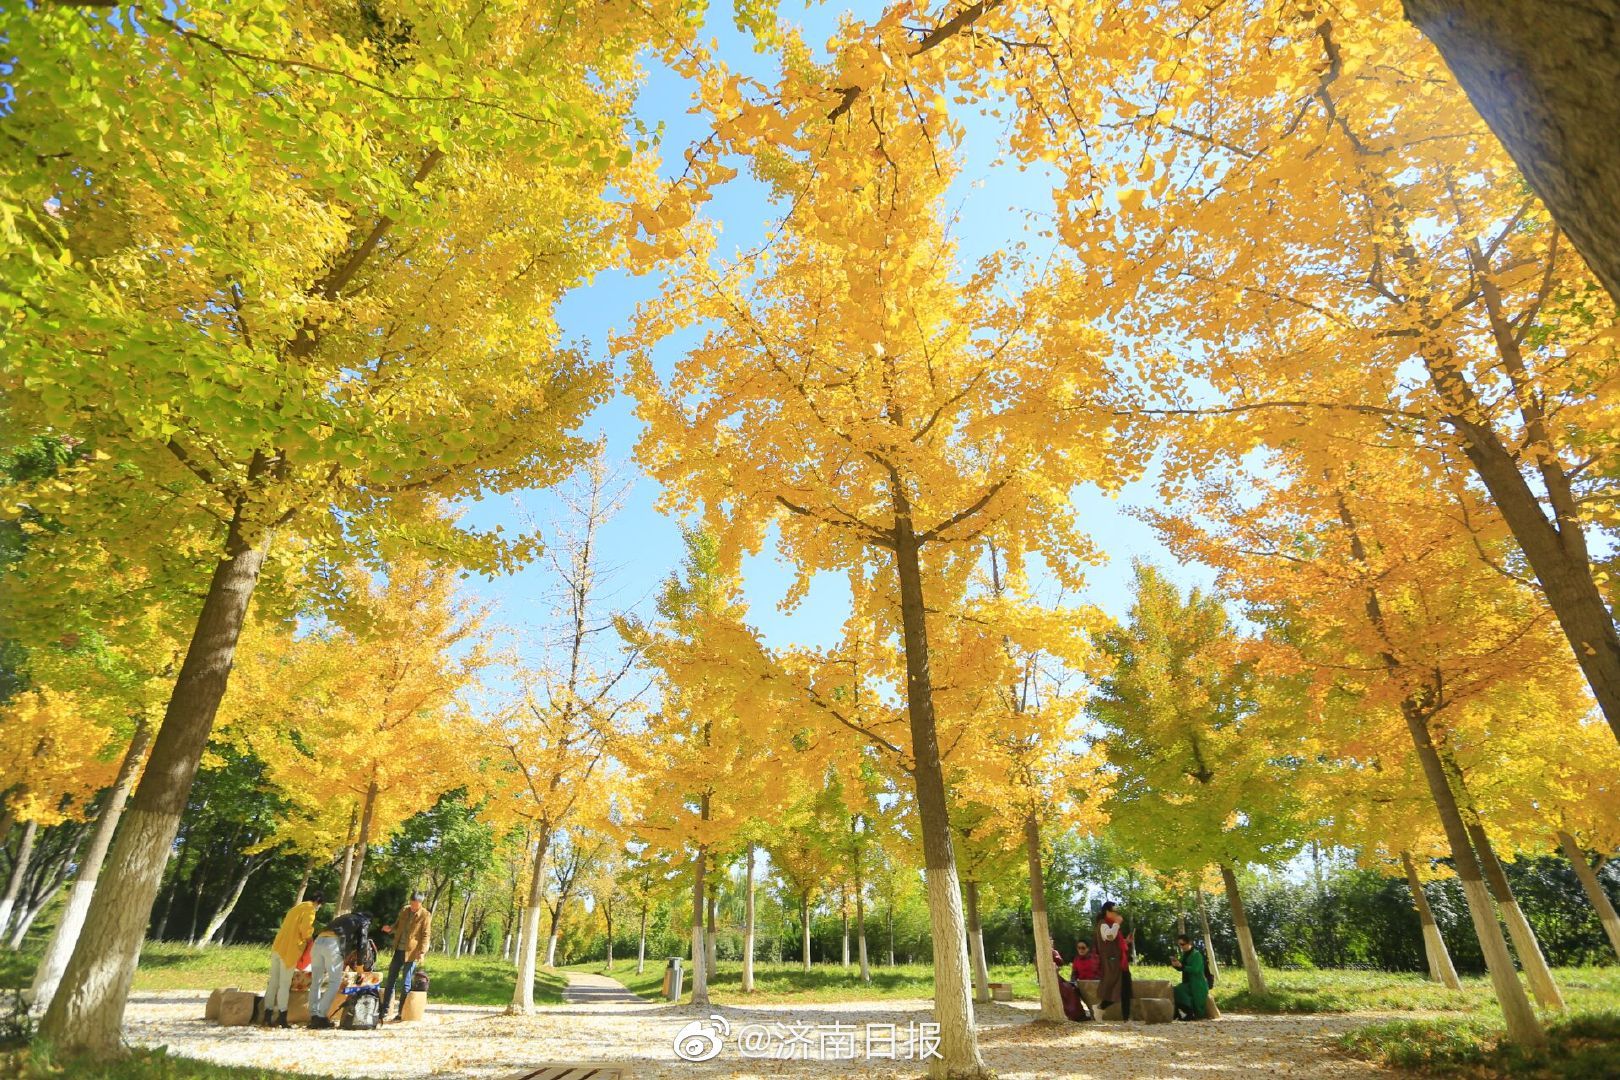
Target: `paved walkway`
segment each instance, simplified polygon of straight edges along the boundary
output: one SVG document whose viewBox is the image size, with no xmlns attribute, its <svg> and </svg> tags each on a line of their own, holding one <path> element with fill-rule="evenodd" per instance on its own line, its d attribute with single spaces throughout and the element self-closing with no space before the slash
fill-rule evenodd
<svg viewBox="0 0 1620 1080">
<path fill-rule="evenodd" d="M 645 1004 L 646 1000 L 628 990 L 623 984 L 605 975 L 573 971 L 565 971 L 569 982 L 563 991 L 564 1002 L 570 1004 Z"/>
</svg>

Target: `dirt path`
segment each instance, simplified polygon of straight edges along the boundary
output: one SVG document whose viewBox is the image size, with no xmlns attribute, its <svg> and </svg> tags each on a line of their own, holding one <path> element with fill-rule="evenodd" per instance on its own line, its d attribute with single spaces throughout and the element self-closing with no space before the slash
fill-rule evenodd
<svg viewBox="0 0 1620 1080">
<path fill-rule="evenodd" d="M 823 1077 L 917 1078 L 924 1070 L 920 1061 L 908 1056 L 907 1033 L 925 1034 L 929 1003 L 914 1001 L 727 1007 L 705 1010 L 648 1003 L 569 1004 L 544 1008 L 531 1017 L 506 1016 L 497 1008 L 431 1005 L 427 1021 L 361 1032 L 221 1028 L 201 1021 L 205 996 L 192 991 L 135 994 L 126 1015 L 126 1037 L 138 1046 L 168 1045 L 174 1053 L 219 1062 L 351 1077 L 424 1078 L 504 1078 L 546 1061 L 619 1061 L 631 1063 L 636 1078 Z M 1333 1036 L 1370 1020 L 1371 1016 L 1265 1017 L 1230 1016 L 1218 1022 L 1168 1025 L 1070 1024 L 1056 1028 L 1030 1023 L 1032 1008 L 998 1005 L 980 1010 L 981 1044 L 987 1063 L 1006 1080 L 1046 1078 L 1236 1080 L 1258 1075 L 1340 1078 L 1383 1076 L 1368 1065 L 1345 1058 L 1330 1046 Z M 711 1011 L 724 1017 L 731 1030 L 714 1059 L 684 1062 L 673 1052 L 677 1032 L 707 1021 Z M 800 1060 L 743 1057 L 739 1039 L 763 1054 L 790 1047 Z M 686 1043 L 696 1050 L 707 1048 L 701 1029 L 692 1029 Z"/>
<path fill-rule="evenodd" d="M 645 1004 L 645 1000 L 631 991 L 621 983 L 605 975 L 575 971 L 566 971 L 568 982 L 562 993 L 565 1004 Z"/>
</svg>

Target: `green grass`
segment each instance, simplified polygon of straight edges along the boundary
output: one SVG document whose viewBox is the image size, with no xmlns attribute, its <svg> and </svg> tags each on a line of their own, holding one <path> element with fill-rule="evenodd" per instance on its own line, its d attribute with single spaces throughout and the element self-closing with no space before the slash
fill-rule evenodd
<svg viewBox="0 0 1620 1080">
<path fill-rule="evenodd" d="M 1267 994 L 1251 995 L 1241 969 L 1223 968 L 1215 993 L 1222 1011 L 1258 1013 L 1333 1013 L 1375 1011 L 1440 1011 L 1499 1016 L 1495 995 L 1487 977 L 1464 977 L 1462 992 L 1451 991 L 1416 974 L 1342 970 L 1266 971 Z M 1620 967 L 1555 968 L 1554 976 L 1572 1013 L 1599 1011 L 1620 1000 Z"/>
<path fill-rule="evenodd" d="M 722 1004 L 900 999 L 927 999 L 933 995 L 933 971 L 931 965 L 911 964 L 889 967 L 873 965 L 871 984 L 861 983 L 858 966 L 814 965 L 807 974 L 798 963 L 755 963 L 755 993 L 745 995 L 741 989 L 741 968 L 739 962 L 722 962 L 709 981 L 711 1001 Z M 609 975 L 644 997 L 655 998 L 661 996 L 664 961 L 648 962 L 645 972 L 638 976 L 634 959 L 616 962 L 611 971 L 600 962 L 572 965 L 571 970 Z M 1011 983 L 1015 998 L 1033 999 L 1037 994 L 1035 971 L 1032 967 L 996 965 L 990 968 L 990 980 Z M 1169 978 L 1175 974 L 1170 968 L 1136 968 L 1138 978 Z M 690 1000 L 690 971 L 688 967 L 684 1000 Z"/>
<path fill-rule="evenodd" d="M 1267 994 L 1250 995 L 1242 969 L 1223 969 L 1215 994 L 1223 1012 L 1294 1014 L 1406 1011 L 1451 1012 L 1489 1016 L 1497 1013 L 1494 994 L 1487 978 L 1464 978 L 1462 992 L 1449 991 L 1417 974 L 1346 970 L 1266 971 Z M 711 1001 L 724 1004 L 932 997 L 932 968 L 926 965 L 873 966 L 871 984 L 861 984 L 856 966 L 817 965 L 807 974 L 798 963 L 756 963 L 754 995 L 741 993 L 739 963 L 724 961 L 710 980 Z M 1558 969 L 1554 972 L 1572 1012 L 1594 1012 L 1620 1000 L 1620 967 Z M 637 977 L 633 960 L 617 962 L 611 972 L 600 963 L 572 965 L 574 970 L 610 975 L 641 995 L 656 999 L 661 993 L 664 964 L 649 961 L 645 973 Z M 1011 983 L 1015 999 L 1033 1000 L 1038 994 L 1032 966 L 992 966 L 990 980 Z M 1132 967 L 1134 978 L 1179 981 L 1179 973 L 1167 967 L 1140 965 Z M 684 999 L 690 1000 L 690 971 Z"/>
<path fill-rule="evenodd" d="M 200 949 L 174 943 L 148 943 L 143 949 L 134 984 L 135 991 L 168 990 L 211 990 L 225 985 L 254 990 L 262 989 L 268 974 L 269 947 L 241 945 Z M 434 1003 L 499 1006 L 510 1001 L 516 972 L 514 966 L 498 957 L 478 956 L 453 958 L 431 953 L 424 962 L 430 977 L 430 992 Z M 26 986 L 32 977 L 38 955 L 0 953 L 0 988 Z M 536 1004 L 560 1004 L 566 979 L 559 972 L 540 970 L 535 979 Z M 379 967 L 384 970 L 391 953 L 379 955 Z"/>
<path fill-rule="evenodd" d="M 0 1052 L 0 1076 L 22 1080 L 321 1080 L 317 1076 L 280 1070 L 222 1066 L 188 1058 L 168 1055 L 164 1050 L 139 1050 L 113 1061 L 97 1062 L 82 1058 L 59 1059 L 40 1043 L 26 1049 Z"/>
<path fill-rule="evenodd" d="M 1507 1077 L 1528 1080 L 1604 1080 L 1620 1075 L 1620 1011 L 1607 1010 L 1590 1012 L 1574 1011 L 1547 1020 L 1548 1041 L 1543 1048 L 1523 1048 L 1506 1042 L 1500 1020 L 1481 1016 L 1388 1021 L 1363 1027 L 1340 1038 L 1340 1045 L 1353 1055 L 1385 1065 L 1433 1076 L 1460 1077 Z"/>
</svg>

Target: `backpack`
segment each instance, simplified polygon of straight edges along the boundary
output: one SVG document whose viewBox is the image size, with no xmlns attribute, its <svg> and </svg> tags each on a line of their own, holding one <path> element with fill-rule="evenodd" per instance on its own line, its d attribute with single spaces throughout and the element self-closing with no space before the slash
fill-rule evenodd
<svg viewBox="0 0 1620 1080">
<path fill-rule="evenodd" d="M 412 983 L 408 990 L 415 991 L 426 992 L 429 987 L 429 978 L 427 972 L 419 965 L 413 974 Z"/>
<path fill-rule="evenodd" d="M 348 989 L 339 1026 L 346 1030 L 371 1030 L 377 1028 L 381 1020 L 381 1004 L 377 988 L 373 985 Z"/>
<path fill-rule="evenodd" d="M 1215 988 L 1216 983 L 1215 967 L 1210 963 L 1210 959 L 1207 953 L 1200 949 L 1203 956 L 1207 986 L 1211 989 Z"/>
</svg>

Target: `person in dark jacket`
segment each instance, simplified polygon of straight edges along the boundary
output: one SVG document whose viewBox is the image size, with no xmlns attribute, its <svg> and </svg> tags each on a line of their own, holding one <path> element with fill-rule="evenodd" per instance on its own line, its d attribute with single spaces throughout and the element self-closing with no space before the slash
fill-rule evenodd
<svg viewBox="0 0 1620 1080">
<path fill-rule="evenodd" d="M 375 954 L 370 942 L 371 915 L 364 912 L 351 912 L 336 919 L 317 935 L 311 949 L 311 981 L 309 990 L 310 1028 L 321 1029 L 333 1027 L 329 1015 L 337 996 L 341 992 L 345 964 L 352 961 L 358 966 L 363 964 L 367 953 Z"/>
</svg>

